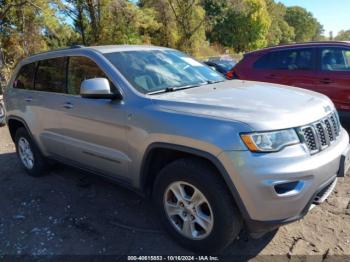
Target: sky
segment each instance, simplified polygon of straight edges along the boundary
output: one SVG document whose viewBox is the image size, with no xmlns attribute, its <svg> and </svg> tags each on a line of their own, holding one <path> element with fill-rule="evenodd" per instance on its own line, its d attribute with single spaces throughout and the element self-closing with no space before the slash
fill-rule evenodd
<svg viewBox="0 0 350 262">
<path fill-rule="evenodd" d="M 305 8 L 312 13 L 317 20 L 324 26 L 325 31 L 324 35 L 328 36 L 330 31 L 334 31 L 333 32 L 334 37 L 341 30 L 350 30 L 350 0 L 277 0 L 287 6 L 293 6 L 297 5 Z"/>
</svg>

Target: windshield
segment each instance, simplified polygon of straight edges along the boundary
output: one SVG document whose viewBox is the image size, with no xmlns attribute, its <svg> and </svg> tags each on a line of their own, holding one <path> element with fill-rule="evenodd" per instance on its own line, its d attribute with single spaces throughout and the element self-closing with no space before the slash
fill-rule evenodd
<svg viewBox="0 0 350 262">
<path fill-rule="evenodd" d="M 181 87 L 186 87 L 188 88 L 201 85 L 225 80 L 225 79 L 209 67 L 178 51 L 172 50 L 145 50 L 140 51 L 133 51 L 117 52 L 104 54 L 107 58 L 124 76 L 137 90 L 145 94 L 152 93 L 163 90 L 174 90 Z"/>
<path fill-rule="evenodd" d="M 234 61 L 226 60 L 217 60 L 213 61 L 210 62 L 213 62 L 222 67 L 223 69 L 228 71 L 234 67 L 236 63 Z"/>
</svg>

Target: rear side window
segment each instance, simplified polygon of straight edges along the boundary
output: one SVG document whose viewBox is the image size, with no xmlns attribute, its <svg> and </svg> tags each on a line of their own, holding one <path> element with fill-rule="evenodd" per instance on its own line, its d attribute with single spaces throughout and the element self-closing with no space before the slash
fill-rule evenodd
<svg viewBox="0 0 350 262">
<path fill-rule="evenodd" d="M 80 90 L 81 82 L 86 79 L 99 78 L 108 78 L 105 73 L 101 70 L 97 64 L 90 59 L 85 57 L 79 56 L 74 57 L 70 57 L 68 67 L 68 93 L 74 95 L 80 94 Z M 113 91 L 113 86 L 110 81 L 111 88 Z"/>
<path fill-rule="evenodd" d="M 271 59 L 272 53 L 267 53 L 269 54 L 266 54 L 261 57 L 257 60 L 253 66 L 253 68 L 258 69 L 271 69 L 270 65 L 270 61 Z"/>
<path fill-rule="evenodd" d="M 34 82 L 34 78 L 36 67 L 36 63 L 32 63 L 22 66 L 13 84 L 13 86 L 14 88 L 31 90 L 33 89 Z"/>
<path fill-rule="evenodd" d="M 296 49 L 279 51 L 271 52 L 257 60 L 258 61 L 254 64 L 254 68 L 259 69 L 266 69 L 289 70 L 312 70 L 314 66 L 313 67 L 314 61 L 314 53 L 312 48 L 308 48 L 306 49 Z"/>
<path fill-rule="evenodd" d="M 350 49 L 344 48 L 322 48 L 321 51 L 321 66 L 322 70 L 327 71 L 350 71 Z"/>
<path fill-rule="evenodd" d="M 65 93 L 66 81 L 66 63 L 67 59 L 64 57 L 59 57 L 61 58 L 56 58 L 44 60 L 40 61 L 38 67 L 35 79 L 35 90 L 41 91 L 61 93 Z"/>
</svg>

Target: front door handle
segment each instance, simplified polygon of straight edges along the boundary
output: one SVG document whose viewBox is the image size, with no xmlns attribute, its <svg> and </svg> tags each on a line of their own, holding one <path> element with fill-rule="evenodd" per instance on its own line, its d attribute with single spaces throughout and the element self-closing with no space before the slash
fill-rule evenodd
<svg viewBox="0 0 350 262">
<path fill-rule="evenodd" d="M 32 97 L 26 97 L 25 100 L 27 102 L 31 102 L 33 100 Z"/>
<path fill-rule="evenodd" d="M 68 102 L 67 102 L 62 106 L 67 109 L 72 109 L 74 107 L 72 103 Z"/>
<path fill-rule="evenodd" d="M 321 79 L 320 82 L 324 84 L 330 84 L 334 82 L 333 80 L 332 82 L 332 80 L 328 78 L 323 78 L 325 79 Z"/>
</svg>

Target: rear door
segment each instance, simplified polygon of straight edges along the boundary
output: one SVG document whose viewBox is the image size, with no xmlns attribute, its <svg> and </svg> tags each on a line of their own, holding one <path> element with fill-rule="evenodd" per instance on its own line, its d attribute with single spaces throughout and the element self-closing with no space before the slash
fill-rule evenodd
<svg viewBox="0 0 350 262">
<path fill-rule="evenodd" d="M 316 74 L 315 57 L 315 49 L 311 48 L 294 48 L 296 49 L 279 50 L 270 52 L 256 61 L 256 62 L 253 66 L 260 81 L 275 83 L 299 87 L 309 89 L 314 89 L 316 79 L 315 74 Z"/>
<path fill-rule="evenodd" d="M 65 106 L 64 111 L 65 113 L 62 122 L 64 133 L 67 152 L 67 157 L 79 165 L 89 169 L 95 171 L 124 180 L 128 183 L 127 174 L 128 166 L 130 162 L 128 155 L 128 143 L 126 137 L 126 115 L 123 101 L 119 100 L 82 98 L 80 95 L 80 85 L 83 80 L 98 77 L 108 78 L 95 62 L 89 58 L 81 56 L 73 56 L 69 58 L 67 87 L 68 93 L 63 102 Z M 110 82 L 112 92 L 117 88 Z"/>
<path fill-rule="evenodd" d="M 37 104 L 38 101 L 34 99 L 37 93 L 34 90 L 34 77 L 37 66 L 37 63 L 30 63 L 22 66 L 12 84 L 12 88 L 7 89 L 7 93 L 6 106 L 8 111 L 7 113 L 10 118 L 13 114 L 14 115 L 21 118 L 25 121 L 36 140 L 39 138 L 35 136 L 37 134 L 37 130 L 39 130 L 36 125 L 36 119 L 34 113 L 38 105 Z"/>
<path fill-rule="evenodd" d="M 330 97 L 335 104 L 338 110 L 349 111 L 350 109 L 350 48 L 344 47 L 322 47 L 318 49 L 318 57 L 319 65 L 317 73 L 317 85 L 318 91 Z"/>
</svg>

